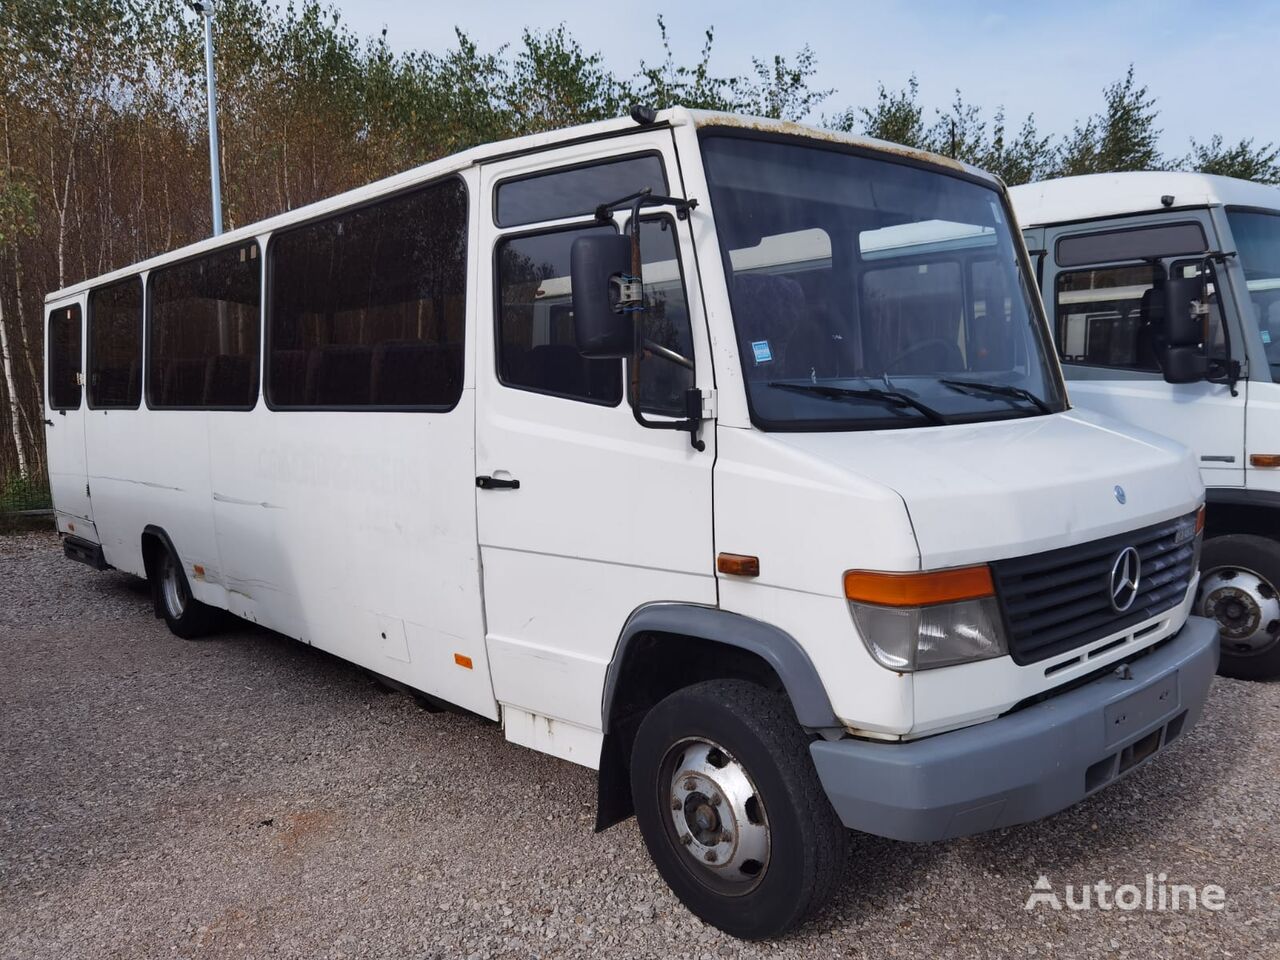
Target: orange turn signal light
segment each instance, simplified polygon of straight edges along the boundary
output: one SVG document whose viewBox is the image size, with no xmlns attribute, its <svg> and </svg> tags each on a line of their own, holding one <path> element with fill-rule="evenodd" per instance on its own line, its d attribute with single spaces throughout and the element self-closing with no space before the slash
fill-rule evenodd
<svg viewBox="0 0 1280 960">
<path fill-rule="evenodd" d="M 759 557 L 754 556 L 720 552 L 717 557 L 717 569 L 718 573 L 747 577 L 758 577 L 760 573 Z"/>
<path fill-rule="evenodd" d="M 473 663 L 472 658 L 460 653 L 455 653 L 454 656 L 455 664 L 466 669 L 473 669 Z"/>
<path fill-rule="evenodd" d="M 1198 535 L 1202 533 L 1205 527 L 1206 517 L 1206 505 L 1202 504 L 1197 511 L 1195 523 L 1195 534 Z"/>
<path fill-rule="evenodd" d="M 851 601 L 897 607 L 921 606 L 989 597 L 994 595 L 994 585 L 987 564 L 968 567 L 914 573 L 896 573 L 856 570 L 846 572 L 844 576 L 845 595 Z"/>
<path fill-rule="evenodd" d="M 1249 458 L 1250 465 L 1256 467 L 1271 468 L 1280 467 L 1280 454 L 1251 454 Z"/>
</svg>

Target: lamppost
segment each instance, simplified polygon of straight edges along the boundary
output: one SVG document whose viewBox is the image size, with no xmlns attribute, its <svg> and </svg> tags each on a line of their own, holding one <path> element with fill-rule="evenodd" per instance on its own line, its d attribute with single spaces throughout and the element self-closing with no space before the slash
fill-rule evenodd
<svg viewBox="0 0 1280 960">
<path fill-rule="evenodd" d="M 188 0 L 188 6 L 204 18 L 207 99 L 212 203 L 212 213 L 213 235 L 219 235 L 222 231 L 222 211 L 217 116 L 217 99 L 213 44 L 213 34 L 214 0 Z"/>
</svg>

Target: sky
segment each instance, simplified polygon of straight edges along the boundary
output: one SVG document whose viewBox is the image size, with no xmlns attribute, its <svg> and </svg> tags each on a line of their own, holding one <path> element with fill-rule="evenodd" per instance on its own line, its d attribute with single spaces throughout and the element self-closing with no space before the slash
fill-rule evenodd
<svg viewBox="0 0 1280 960">
<path fill-rule="evenodd" d="M 447 4 L 422 0 L 330 0 L 357 33 L 371 35 L 385 27 L 392 48 L 442 50 L 454 43 L 455 24 L 486 50 L 519 40 L 522 28 L 546 29 L 563 22 L 588 50 L 599 51 L 612 71 L 630 75 L 643 59 L 653 63 L 662 58 L 655 16 L 664 15 L 679 62 L 695 62 L 708 26 L 716 28 L 711 68 L 720 76 L 750 72 L 751 58 L 793 53 L 807 44 L 816 54 L 818 71 L 812 85 L 837 90 L 818 112 L 874 102 L 879 82 L 897 89 L 915 72 L 929 120 L 934 107 L 946 108 L 957 87 L 987 114 L 1002 104 L 1013 126 L 1033 112 L 1042 131 L 1060 134 L 1102 107 L 1102 89 L 1134 63 L 1137 77 L 1159 100 L 1162 151 L 1175 156 L 1188 152 L 1188 139 L 1220 133 L 1230 142 L 1249 136 L 1259 143 L 1280 142 L 1280 0 L 1126 0 L 1112 3 L 1078 0 L 1064 3 L 864 0 L 737 0 L 733 2 L 608 2 L 604 0 L 476 0 Z"/>
</svg>

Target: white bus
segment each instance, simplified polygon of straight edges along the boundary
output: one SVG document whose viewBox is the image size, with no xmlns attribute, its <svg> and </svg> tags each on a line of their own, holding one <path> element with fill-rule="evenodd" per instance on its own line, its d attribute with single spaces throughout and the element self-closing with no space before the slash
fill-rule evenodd
<svg viewBox="0 0 1280 960">
<path fill-rule="evenodd" d="M 1073 399 L 1083 406 L 1176 439 L 1196 452 L 1208 494 L 1207 526 L 1197 613 L 1216 620 L 1221 631 L 1221 673 L 1238 678 L 1266 680 L 1280 673 L 1280 188 L 1231 178 L 1179 172 L 1130 172 L 1065 178 L 1015 187 L 1010 192 L 1031 251 Z M 1188 315 L 1193 300 L 1197 314 L 1183 362 L 1170 364 L 1168 314 Z M 1183 303 L 1171 307 L 1166 298 L 1173 289 L 1183 290 Z"/>
<path fill-rule="evenodd" d="M 157 612 L 183 638 L 215 631 L 229 612 L 345 658 L 394 684 L 500 722 L 508 740 L 599 770 L 598 830 L 634 814 L 659 872 L 695 914 L 740 937 L 777 936 L 816 909 L 840 879 L 848 828 L 916 842 L 958 837 L 1046 816 L 1105 786 L 1162 750 L 1198 720 L 1218 658 L 1214 624 L 1192 617 L 1203 490 L 1196 466 L 1180 446 L 1070 408 L 1004 190 L 994 178 L 940 157 L 791 124 L 675 109 L 484 146 L 71 287 L 48 296 L 48 439 L 58 526 L 70 557 L 149 578 Z"/>
</svg>

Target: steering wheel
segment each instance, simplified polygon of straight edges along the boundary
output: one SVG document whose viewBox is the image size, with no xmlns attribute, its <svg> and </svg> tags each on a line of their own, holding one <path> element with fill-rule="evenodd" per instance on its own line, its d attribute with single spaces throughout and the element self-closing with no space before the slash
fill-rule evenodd
<svg viewBox="0 0 1280 960">
<path fill-rule="evenodd" d="M 944 358 L 957 348 L 955 343 L 944 338 L 934 337 L 914 343 L 898 354 L 885 365 L 886 372 L 891 372 L 899 364 L 905 360 L 930 349 L 940 349 Z"/>
</svg>

